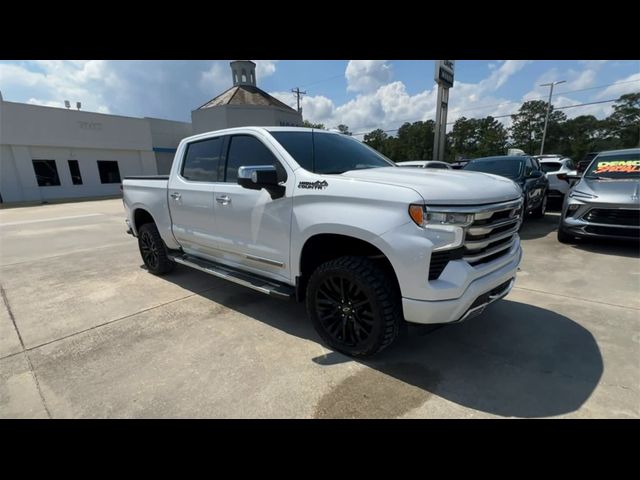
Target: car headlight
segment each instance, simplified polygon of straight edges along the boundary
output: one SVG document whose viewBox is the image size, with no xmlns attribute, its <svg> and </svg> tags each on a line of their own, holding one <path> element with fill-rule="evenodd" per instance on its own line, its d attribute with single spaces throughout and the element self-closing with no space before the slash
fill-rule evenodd
<svg viewBox="0 0 640 480">
<path fill-rule="evenodd" d="M 471 224 L 474 218 L 473 214 L 461 213 L 454 212 L 438 211 L 436 207 L 429 207 L 425 205 L 419 205 L 413 204 L 409 206 L 409 214 L 414 223 L 423 228 L 443 226 L 450 226 L 465 227 Z"/>
<path fill-rule="evenodd" d="M 570 198 L 585 199 L 590 199 L 597 198 L 597 195 L 595 195 L 585 192 L 578 190 L 572 190 L 569 195 Z"/>
</svg>

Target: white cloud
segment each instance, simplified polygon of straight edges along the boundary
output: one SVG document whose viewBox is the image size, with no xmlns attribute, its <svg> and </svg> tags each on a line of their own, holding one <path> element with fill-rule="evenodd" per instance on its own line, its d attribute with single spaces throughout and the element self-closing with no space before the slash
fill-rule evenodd
<svg viewBox="0 0 640 480">
<path fill-rule="evenodd" d="M 44 106 L 62 108 L 66 108 L 63 101 L 57 101 L 45 100 L 34 98 L 30 98 L 26 103 L 33 105 L 37 105 Z"/>
<path fill-rule="evenodd" d="M 74 106 L 76 101 L 81 101 L 84 109 L 92 111 L 110 111 L 101 93 L 102 89 L 93 89 L 92 84 L 99 83 L 114 89 L 119 86 L 118 80 L 106 67 L 106 61 L 60 61 L 48 60 L 31 62 L 42 71 L 32 71 L 24 65 L 8 64 L 0 64 L 0 77 L 3 89 L 21 89 L 28 88 L 30 95 L 28 103 L 50 106 L 64 106 L 64 100 L 69 100 Z"/>
<path fill-rule="evenodd" d="M 198 83 L 201 90 L 209 95 L 215 95 L 231 87 L 232 83 L 230 69 L 228 68 L 224 68 L 221 62 L 214 62 L 208 70 L 202 72 Z"/>
<path fill-rule="evenodd" d="M 392 70 L 390 65 L 384 60 L 350 60 L 345 71 L 345 76 L 347 80 L 347 90 L 355 92 L 373 92 L 379 87 L 389 82 L 392 75 Z"/>
<path fill-rule="evenodd" d="M 635 73 L 619 80 L 615 84 L 608 87 L 597 95 L 597 99 L 608 99 L 617 98 L 624 94 L 640 91 L 640 71 L 639 73 Z"/>
<path fill-rule="evenodd" d="M 276 66 L 277 60 L 256 60 L 256 79 L 258 83 L 260 80 L 272 75 L 276 72 Z"/>
</svg>

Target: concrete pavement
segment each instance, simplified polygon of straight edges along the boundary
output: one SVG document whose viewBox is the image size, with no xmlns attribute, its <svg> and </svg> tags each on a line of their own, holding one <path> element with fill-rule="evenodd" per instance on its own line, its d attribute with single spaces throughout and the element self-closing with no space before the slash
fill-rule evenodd
<svg viewBox="0 0 640 480">
<path fill-rule="evenodd" d="M 640 264 L 637 245 L 600 243 L 561 245 L 554 236 L 558 218 L 553 212 L 524 226 L 522 233 L 525 256 L 514 291 L 504 300 L 492 305 L 479 317 L 460 324 L 437 328 L 411 328 L 395 345 L 370 361 L 356 361 L 324 348 L 307 319 L 302 305 L 285 303 L 180 266 L 169 276 L 156 277 L 144 271 L 134 238 L 126 236 L 120 199 L 0 210 L 0 282 L 4 296 L 0 312 L 0 418 L 438 418 L 521 417 L 638 418 L 640 414 Z"/>
</svg>

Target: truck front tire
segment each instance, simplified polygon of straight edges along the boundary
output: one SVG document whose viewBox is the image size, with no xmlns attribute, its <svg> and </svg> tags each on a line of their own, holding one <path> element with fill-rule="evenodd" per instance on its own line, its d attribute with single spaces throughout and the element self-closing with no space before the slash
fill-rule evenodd
<svg viewBox="0 0 640 480">
<path fill-rule="evenodd" d="M 319 266 L 309 279 L 306 295 L 306 305 L 309 316 L 316 330 L 324 342 L 333 349 L 354 357 L 367 357 L 377 353 L 392 343 L 398 335 L 403 318 L 402 313 L 400 293 L 397 289 L 395 279 L 380 266 L 368 258 L 351 256 L 345 256 L 327 262 Z"/>
<path fill-rule="evenodd" d="M 145 265 L 150 273 L 157 275 L 162 275 L 172 271 L 176 263 L 169 259 L 166 247 L 155 224 L 153 223 L 145 223 L 138 230 L 138 244 L 141 255 Z"/>
</svg>

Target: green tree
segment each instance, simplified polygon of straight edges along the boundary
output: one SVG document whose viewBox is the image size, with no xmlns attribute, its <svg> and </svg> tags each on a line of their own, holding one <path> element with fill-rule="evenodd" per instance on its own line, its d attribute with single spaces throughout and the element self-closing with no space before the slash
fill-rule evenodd
<svg viewBox="0 0 640 480">
<path fill-rule="evenodd" d="M 464 116 L 455 121 L 451 132 L 447 135 L 451 143 L 451 147 L 448 151 L 451 158 L 463 157 L 468 158 L 477 157 L 478 145 L 477 133 L 479 128 L 479 122 L 475 119 L 468 119 Z"/>
<path fill-rule="evenodd" d="M 560 153 L 567 155 L 577 161 L 581 160 L 589 152 L 608 148 L 607 144 L 610 143 L 606 137 L 606 130 L 604 127 L 604 122 L 591 115 L 582 115 L 566 121 L 562 124 L 563 136 L 562 134 Z"/>
<path fill-rule="evenodd" d="M 628 148 L 640 146 L 640 92 L 621 95 L 613 106 L 614 112 L 609 116 L 607 124 L 610 134 L 618 143 L 618 148 Z"/>
<path fill-rule="evenodd" d="M 389 137 L 382 129 L 377 129 L 364 135 L 363 142 L 382 153 L 385 146 Z"/>
<path fill-rule="evenodd" d="M 511 115 L 513 122 L 512 126 L 510 130 L 512 142 L 512 146 L 523 150 L 529 154 L 535 154 L 539 153 L 543 132 L 547 107 L 547 102 L 539 100 L 526 101 L 520 108 L 517 114 Z M 566 120 L 566 116 L 563 112 L 555 111 L 551 105 L 547 131 L 547 136 L 545 142 L 545 151 L 556 153 L 556 150 L 561 147 L 562 128 L 561 123 Z"/>
<path fill-rule="evenodd" d="M 341 124 L 336 128 L 340 131 L 340 133 L 351 136 L 353 134 L 349 131 L 349 127 L 347 125 Z"/>
<path fill-rule="evenodd" d="M 486 156 L 501 155 L 506 153 L 508 138 L 508 132 L 502 123 L 491 116 L 478 120 L 477 141 L 477 154 L 480 156 Z"/>
<path fill-rule="evenodd" d="M 499 121 L 489 115 L 488 117 L 481 119 L 469 119 L 462 117 L 455 122 L 452 131 L 447 135 L 451 145 L 447 152 L 447 156 L 452 160 L 459 157 L 470 158 L 504 154 L 507 147 L 508 134 L 506 129 Z"/>
<path fill-rule="evenodd" d="M 427 121 L 421 121 L 410 123 L 404 123 L 399 129 L 397 133 L 397 141 L 393 153 L 393 161 L 414 160 L 427 160 L 432 158 L 433 154 L 433 146 L 435 122 L 432 119 Z"/>
<path fill-rule="evenodd" d="M 321 129 L 325 129 L 325 125 L 321 123 L 313 123 L 307 120 L 304 120 L 303 122 L 303 126 L 309 128 Z"/>
</svg>

